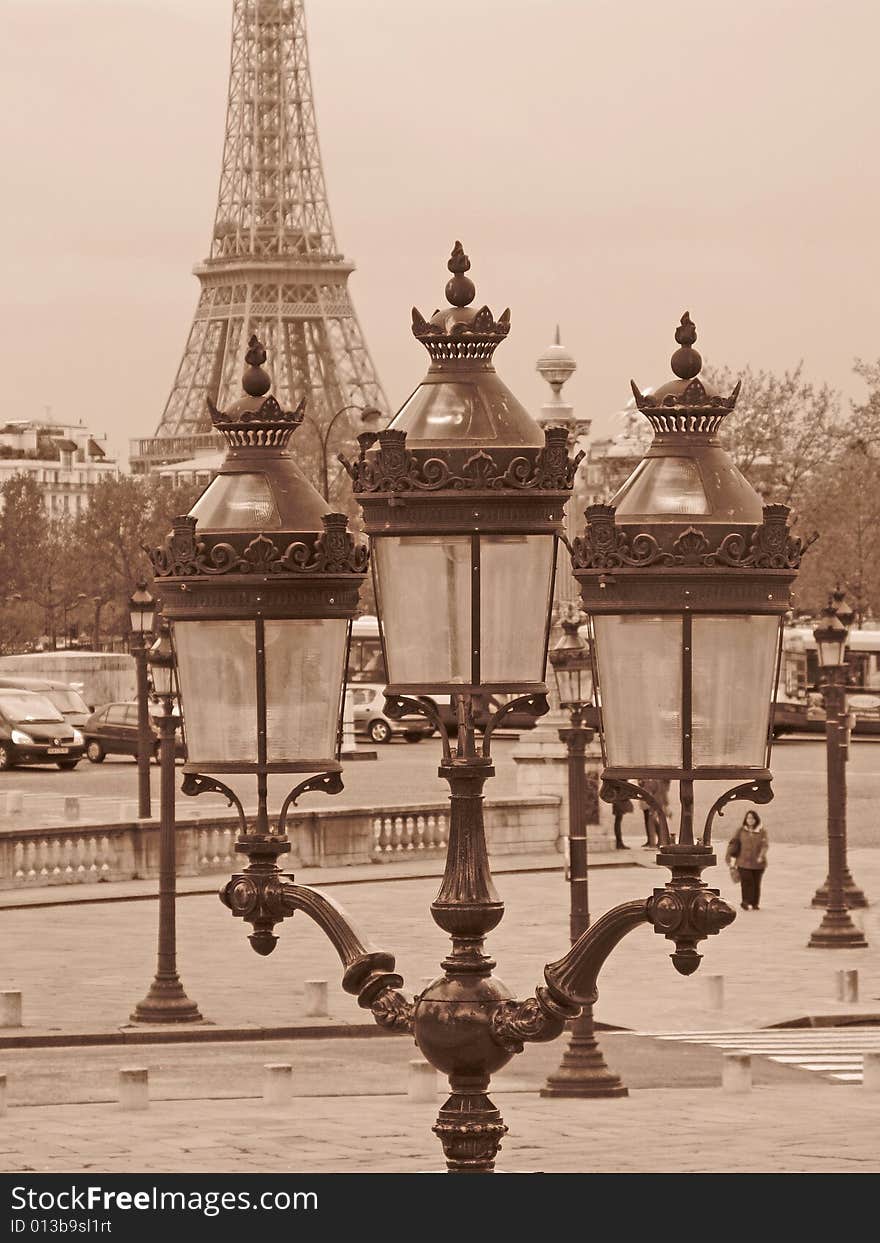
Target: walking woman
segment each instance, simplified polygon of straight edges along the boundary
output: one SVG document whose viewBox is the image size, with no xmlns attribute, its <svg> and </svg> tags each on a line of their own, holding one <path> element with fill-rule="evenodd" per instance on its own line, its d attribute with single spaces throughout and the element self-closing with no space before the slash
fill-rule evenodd
<svg viewBox="0 0 880 1243">
<path fill-rule="evenodd" d="M 728 843 L 725 859 L 731 867 L 732 876 L 741 884 L 742 910 L 759 910 L 761 882 L 767 865 L 768 837 L 757 813 L 751 809 L 746 814 L 742 824 Z"/>
</svg>

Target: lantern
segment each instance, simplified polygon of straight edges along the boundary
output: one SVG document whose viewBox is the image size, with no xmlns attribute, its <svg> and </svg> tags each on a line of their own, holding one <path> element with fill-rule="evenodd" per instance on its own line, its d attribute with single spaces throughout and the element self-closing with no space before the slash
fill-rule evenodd
<svg viewBox="0 0 880 1243">
<path fill-rule="evenodd" d="M 561 620 L 563 633 L 557 644 L 550 650 L 549 657 L 554 673 L 561 707 L 570 711 L 583 709 L 592 700 L 593 684 L 592 665 L 589 648 L 580 633 L 578 620 Z"/>
<path fill-rule="evenodd" d="M 606 779 L 612 782 L 631 776 L 677 779 L 681 782 L 682 816 L 681 844 L 692 843 L 693 781 L 703 779 L 749 779 L 753 801 L 769 801 L 771 723 L 783 622 L 803 545 L 789 535 L 787 506 L 763 504 L 719 441 L 719 428 L 735 406 L 740 385 L 728 396 L 717 395 L 698 377 L 703 362 L 694 347 L 697 331 L 686 313 L 675 335 L 679 347 L 671 358 L 675 379 L 649 395 L 632 386 L 638 408 L 649 420 L 655 435 L 648 452 L 608 505 L 589 506 L 585 536 L 575 542 L 573 566 L 592 625 Z"/>
<path fill-rule="evenodd" d="M 234 787 L 245 773 L 257 777 L 257 834 L 268 834 L 267 777 L 274 773 L 322 773 L 322 782 L 306 782 L 298 788 L 340 789 L 338 752 L 344 679 L 350 627 L 367 563 L 367 548 L 355 544 L 344 515 L 332 513 L 289 454 L 288 439 L 302 421 L 304 402 L 293 412 L 284 412 L 270 393 L 265 351 L 255 336 L 250 343 L 243 383 L 245 396 L 225 415 L 210 405 L 214 425 L 225 437 L 228 448 L 222 468 L 186 516 L 175 519 L 173 530 L 153 559 L 173 633 L 188 749 L 186 793 L 222 788 L 241 807 L 241 797 Z M 203 774 L 225 774 L 228 785 Z"/>
<path fill-rule="evenodd" d="M 843 592 L 838 600 L 836 591 L 829 599 L 828 603 L 821 613 L 820 624 L 812 631 L 817 647 L 819 666 L 825 668 L 839 668 L 845 664 L 845 651 L 849 636 L 848 622 L 852 619 L 853 614 L 844 608 Z"/>
<path fill-rule="evenodd" d="M 579 458 L 569 462 L 565 429 L 553 428 L 543 432 L 498 376 L 493 365 L 494 351 L 509 333 L 509 310 L 496 319 L 488 307 L 474 308 L 475 286 L 466 274 L 471 264 L 457 241 L 448 266 L 452 274 L 445 291 L 450 304 L 427 320 L 414 308 L 412 331 L 432 358 L 428 374 L 385 430 L 360 435 L 360 459 L 347 464 L 372 542 L 374 570 L 390 696 L 494 692 L 526 695 L 545 693 L 544 677 L 557 544 L 565 502 Z"/>
<path fill-rule="evenodd" d="M 154 694 L 160 698 L 170 699 L 176 693 L 174 652 L 171 640 L 170 628 L 164 620 L 160 625 L 159 635 L 149 650 L 148 659 Z"/>
<path fill-rule="evenodd" d="M 145 582 L 140 581 L 129 599 L 129 606 L 131 633 L 142 641 L 153 631 L 155 623 L 155 600 L 151 593 L 147 590 Z"/>
</svg>

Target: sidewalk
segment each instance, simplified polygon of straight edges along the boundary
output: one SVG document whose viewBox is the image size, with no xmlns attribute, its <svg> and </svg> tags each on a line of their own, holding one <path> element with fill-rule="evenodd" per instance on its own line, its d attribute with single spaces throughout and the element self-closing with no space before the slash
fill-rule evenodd
<svg viewBox="0 0 880 1243">
<path fill-rule="evenodd" d="M 694 1172 L 876 1172 L 880 1166 L 877 1138 L 880 1127 L 880 1097 L 818 1083 L 807 1086 L 765 1086 L 744 1097 L 726 1095 L 719 1089 L 633 1091 L 626 1100 L 550 1100 L 500 1091 L 492 1094 L 510 1129 L 498 1158 L 498 1170 L 595 1173 Z M 0 1142 L 0 1165 L 5 1171 L 74 1172 L 80 1171 L 205 1173 L 440 1172 L 444 1165 L 440 1145 L 430 1132 L 438 1106 L 409 1103 L 404 1097 L 349 1097 L 293 1100 L 286 1106 L 267 1107 L 260 1101 L 166 1101 L 143 1113 L 122 1115 L 114 1105 L 59 1106 L 13 1110 Z"/>
<path fill-rule="evenodd" d="M 880 1012 L 880 905 L 860 913 L 871 948 L 860 950 L 812 950 L 805 943 L 822 916 L 808 902 L 826 871 L 825 851 L 816 846 L 774 846 L 761 911 L 742 912 L 730 928 L 700 946 L 705 960 L 694 977 L 678 976 L 667 957 L 673 947 L 646 927 L 631 934 L 616 948 L 600 978 L 596 1020 L 635 1031 L 751 1028 L 809 1018 L 862 1018 Z M 148 900 L 1 910 L 0 988 L 23 992 L 25 1029 L 0 1031 L 0 1039 L 49 1033 L 71 1037 L 83 1032 L 119 1032 L 150 984 L 155 966 L 157 906 Z M 177 914 L 180 977 L 207 1020 L 221 1028 L 328 1028 L 349 1023 L 363 1024 L 368 1017 L 339 987 L 340 967 L 333 949 L 316 926 L 302 915 L 283 923 L 276 952 L 264 959 L 255 955 L 247 941 L 247 928 L 220 905 L 213 882 L 210 892 L 180 899 Z M 332 893 L 374 943 L 395 953 L 409 992 L 422 990 L 427 979 L 436 977 L 448 942 L 430 918 L 429 905 L 437 890 L 437 878 L 371 879 L 367 876 L 324 875 Z M 501 979 L 520 996 L 529 995 L 542 978 L 543 964 L 560 956 L 568 945 L 568 890 L 559 871 L 499 872 L 496 887 L 508 906 L 504 920 L 487 941 Z M 647 895 L 668 876 L 653 864 L 653 853 L 632 850 L 623 857 L 642 866 L 598 868 L 591 872 L 591 908 L 595 917 L 614 904 Z M 851 871 L 868 896 L 880 904 L 880 849 L 852 850 Z M 310 1019 L 305 1015 L 303 980 L 328 979 L 331 1019 Z M 860 1002 L 842 1003 L 834 1000 L 834 973 L 844 967 L 860 970 Z M 721 866 L 706 876 L 738 907 L 738 893 Z M 711 1009 L 706 976 L 724 976 L 724 1008 Z M 522 867 L 525 861 L 506 858 L 506 867 Z M 558 855 L 543 861 L 558 870 Z"/>
</svg>

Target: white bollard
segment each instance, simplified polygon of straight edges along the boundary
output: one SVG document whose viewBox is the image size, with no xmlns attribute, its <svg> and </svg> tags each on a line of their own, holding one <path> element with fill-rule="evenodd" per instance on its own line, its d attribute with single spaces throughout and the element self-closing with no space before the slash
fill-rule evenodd
<svg viewBox="0 0 880 1243">
<path fill-rule="evenodd" d="M 835 971 L 836 991 L 837 1000 L 845 1002 L 858 1002 L 858 971 L 848 969 Z"/>
<path fill-rule="evenodd" d="M 125 1111 L 143 1111 L 149 1108 L 149 1093 L 148 1070 L 144 1068 L 124 1068 L 119 1070 L 119 1107 Z"/>
<path fill-rule="evenodd" d="M 80 819 L 80 800 L 78 796 L 65 796 L 64 801 L 64 814 L 66 822 Z"/>
<path fill-rule="evenodd" d="M 706 977 L 707 1002 L 709 1007 L 713 1009 L 719 1010 L 723 1009 L 724 1003 L 724 977 L 720 975 L 711 975 Z"/>
<path fill-rule="evenodd" d="M 265 1064 L 263 1068 L 263 1101 L 269 1105 L 284 1105 L 290 1102 L 292 1095 L 292 1064 Z"/>
<path fill-rule="evenodd" d="M 22 1027 L 22 994 L 18 991 L 0 991 L 0 1028 L 17 1027 Z"/>
<path fill-rule="evenodd" d="M 0 1073 L 0 1117 L 4 1116 L 7 1111 L 7 1080 L 5 1074 Z"/>
<path fill-rule="evenodd" d="M 313 1017 L 329 1017 L 328 988 L 328 982 L 324 980 L 306 980 L 304 985 L 305 1015 Z"/>
<path fill-rule="evenodd" d="M 430 1103 L 436 1101 L 438 1088 L 437 1072 L 431 1064 L 423 1059 L 414 1059 L 409 1062 L 408 1089 L 407 1095 L 410 1102 L 417 1103 Z"/>
<path fill-rule="evenodd" d="M 751 1055 L 742 1053 L 725 1053 L 723 1056 L 722 1087 L 725 1092 L 737 1094 L 749 1093 L 752 1086 Z"/>
<path fill-rule="evenodd" d="M 863 1088 L 868 1091 L 875 1092 L 880 1092 L 880 1051 L 864 1051 L 863 1056 Z"/>
</svg>

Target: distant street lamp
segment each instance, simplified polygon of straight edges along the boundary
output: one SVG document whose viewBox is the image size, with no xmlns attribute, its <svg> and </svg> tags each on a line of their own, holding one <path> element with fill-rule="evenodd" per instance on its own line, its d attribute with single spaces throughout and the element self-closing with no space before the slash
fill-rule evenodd
<svg viewBox="0 0 880 1243">
<path fill-rule="evenodd" d="M 175 764 L 176 732 L 180 719 L 175 710 L 177 691 L 173 650 L 167 623 L 161 622 L 158 637 L 148 653 L 154 693 L 160 707 L 157 719 L 160 741 L 160 785 L 159 914 L 157 970 L 147 995 L 136 1007 L 131 1016 L 132 1022 L 149 1023 L 200 1022 L 202 1018 L 197 1005 L 187 997 L 178 975 L 176 961 L 176 853 Z"/>
<path fill-rule="evenodd" d="M 349 404 L 336 411 L 325 427 L 314 417 L 304 410 L 301 419 L 312 428 L 319 441 L 321 456 L 322 494 L 328 501 L 330 496 L 329 445 L 331 434 L 337 422 L 343 415 L 356 410 L 361 412 L 361 421 L 366 429 L 374 428 L 384 417 L 381 411 L 371 406 L 363 407 L 357 404 Z"/>
<path fill-rule="evenodd" d="M 548 654 L 554 674 L 561 708 L 569 713 L 570 723 L 557 732 L 567 748 L 570 911 L 570 936 L 573 945 L 590 926 L 587 824 L 598 821 L 598 787 L 587 777 L 585 761 L 586 746 L 593 740 L 594 731 L 584 725 L 584 714 L 592 699 L 593 679 L 590 651 L 579 632 L 579 618 L 561 621 L 563 636 Z M 548 1077 L 540 1095 L 550 1097 L 620 1097 L 629 1095 L 619 1076 L 608 1069 L 595 1035 L 592 1003 L 587 1002 L 569 1026 L 571 1036 L 560 1067 Z"/>
<path fill-rule="evenodd" d="M 868 904 L 866 897 L 851 875 L 846 858 L 844 858 L 842 874 L 844 900 L 848 908 L 865 908 Z M 846 601 L 845 592 L 838 587 L 831 594 L 829 603 L 833 602 L 834 613 L 842 626 L 849 632 L 856 615 Z M 829 905 L 829 877 L 817 890 L 812 900 L 811 906 L 823 908 Z M 827 662 L 823 661 L 821 651 L 819 655 L 820 668 L 824 663 L 835 664 L 837 653 L 829 649 L 828 655 L 835 658 Z"/>
<path fill-rule="evenodd" d="M 149 691 L 147 671 L 147 654 L 155 623 L 155 599 L 141 580 L 129 600 L 131 636 L 131 647 L 136 663 L 136 675 L 138 722 L 138 816 L 143 819 L 151 817 L 150 763 L 154 748 L 154 741 L 149 718 Z"/>
<path fill-rule="evenodd" d="M 846 807 L 846 769 L 849 741 L 849 718 L 847 708 L 848 667 L 845 656 L 849 633 L 847 623 L 852 621 L 853 613 L 845 606 L 842 592 L 835 592 L 822 612 L 820 623 L 813 631 L 819 657 L 820 687 L 825 707 L 826 729 L 828 875 L 826 882 L 827 906 L 822 921 L 810 937 L 808 945 L 815 948 L 858 948 L 868 946 L 863 932 L 854 925 L 849 913 L 844 885 L 847 874 Z"/>
</svg>

